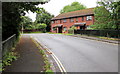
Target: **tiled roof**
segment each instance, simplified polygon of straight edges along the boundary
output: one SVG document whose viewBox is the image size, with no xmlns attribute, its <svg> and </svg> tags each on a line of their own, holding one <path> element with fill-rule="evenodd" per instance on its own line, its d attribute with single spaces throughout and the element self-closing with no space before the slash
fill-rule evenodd
<svg viewBox="0 0 120 74">
<path fill-rule="evenodd" d="M 81 16 L 94 14 L 94 8 L 87 8 L 89 9 L 85 9 L 74 11 L 61 14 L 60 14 L 57 16 L 51 19 L 53 20 L 66 18 L 73 17 Z"/>
</svg>

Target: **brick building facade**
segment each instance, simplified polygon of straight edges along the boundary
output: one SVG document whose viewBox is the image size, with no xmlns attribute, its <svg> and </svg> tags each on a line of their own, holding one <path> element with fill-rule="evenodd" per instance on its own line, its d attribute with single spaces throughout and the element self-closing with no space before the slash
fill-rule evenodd
<svg viewBox="0 0 120 74">
<path fill-rule="evenodd" d="M 73 26 L 74 26 L 78 29 L 87 29 L 87 27 L 90 27 L 88 26 L 94 24 L 94 8 L 89 8 L 87 9 L 79 10 L 66 13 L 60 14 L 57 16 L 51 19 L 51 32 L 56 33 L 68 33 L 68 29 L 69 29 Z"/>
</svg>

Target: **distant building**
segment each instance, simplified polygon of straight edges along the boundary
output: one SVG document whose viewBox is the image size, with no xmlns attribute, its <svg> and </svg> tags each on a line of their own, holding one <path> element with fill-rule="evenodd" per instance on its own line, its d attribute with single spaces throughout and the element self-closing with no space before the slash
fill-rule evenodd
<svg viewBox="0 0 120 74">
<path fill-rule="evenodd" d="M 74 26 L 78 29 L 87 29 L 85 28 L 90 27 L 88 26 L 94 24 L 94 8 L 87 8 L 89 9 L 84 9 L 70 12 L 66 13 L 60 14 L 57 16 L 51 19 L 51 32 L 56 33 L 64 33 L 62 32 L 67 33 L 68 33 L 68 29 L 69 29 L 73 26 Z"/>
</svg>

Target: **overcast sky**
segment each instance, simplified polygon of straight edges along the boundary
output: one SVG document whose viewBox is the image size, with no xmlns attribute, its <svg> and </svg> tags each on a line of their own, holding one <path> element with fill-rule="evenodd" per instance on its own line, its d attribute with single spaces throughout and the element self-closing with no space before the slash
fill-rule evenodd
<svg viewBox="0 0 120 74">
<path fill-rule="evenodd" d="M 52 14 L 56 16 L 59 14 L 61 9 L 65 6 L 70 4 L 75 1 L 79 2 L 86 6 L 87 8 L 91 8 L 96 6 L 97 4 L 96 5 L 97 0 L 50 0 L 49 2 L 44 4 L 45 5 L 39 5 L 39 7 L 42 7 L 47 11 Z M 34 21 L 35 21 L 36 14 L 31 12 L 28 12 L 30 13 L 25 15 L 28 16 Z"/>
</svg>

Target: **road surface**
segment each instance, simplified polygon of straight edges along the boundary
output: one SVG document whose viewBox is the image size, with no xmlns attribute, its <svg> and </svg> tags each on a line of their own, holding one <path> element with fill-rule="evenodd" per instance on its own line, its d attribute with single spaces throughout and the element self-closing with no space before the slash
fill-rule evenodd
<svg viewBox="0 0 120 74">
<path fill-rule="evenodd" d="M 40 34 L 27 34 L 33 36 L 35 38 L 41 43 L 48 47 L 57 57 L 59 59 L 66 70 L 68 72 L 118 72 L 118 45 L 116 45 L 104 42 L 92 40 L 81 38 L 69 36 L 58 34 L 53 34 L 44 33 Z"/>
</svg>

